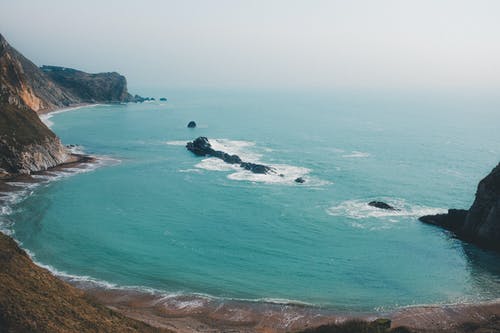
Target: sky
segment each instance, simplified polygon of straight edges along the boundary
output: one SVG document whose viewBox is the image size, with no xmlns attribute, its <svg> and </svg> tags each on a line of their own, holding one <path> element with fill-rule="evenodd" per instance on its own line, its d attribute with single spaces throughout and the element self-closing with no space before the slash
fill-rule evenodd
<svg viewBox="0 0 500 333">
<path fill-rule="evenodd" d="M 405 89 L 409 90 L 498 92 L 500 87 L 500 1 L 496 0 L 302 0 L 193 0 L 171 1 L 90 0 L 82 1 L 56 0 L 0 0 L 0 31 L 13 46 L 38 65 L 47 64 L 78 68 L 89 72 L 118 71 L 126 76 L 130 87 L 146 89 L 150 87 L 190 87 L 268 89 L 276 88 L 305 89 Z"/>
</svg>

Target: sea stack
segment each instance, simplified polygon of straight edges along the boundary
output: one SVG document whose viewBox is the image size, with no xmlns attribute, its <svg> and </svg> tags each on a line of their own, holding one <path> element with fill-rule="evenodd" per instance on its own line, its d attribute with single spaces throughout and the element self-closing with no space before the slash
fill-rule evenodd
<svg viewBox="0 0 500 333">
<path fill-rule="evenodd" d="M 187 126 L 189 128 L 196 128 L 196 126 L 197 126 L 195 121 L 190 121 Z"/>
</svg>

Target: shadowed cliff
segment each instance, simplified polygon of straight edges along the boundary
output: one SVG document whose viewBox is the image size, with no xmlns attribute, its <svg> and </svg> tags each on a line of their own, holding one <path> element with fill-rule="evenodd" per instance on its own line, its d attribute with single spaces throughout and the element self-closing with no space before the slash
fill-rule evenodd
<svg viewBox="0 0 500 333">
<path fill-rule="evenodd" d="M 500 162 L 486 177 L 482 179 L 478 185 L 474 202 L 469 210 L 464 210 L 450 209 L 447 214 L 430 215 L 421 217 L 420 221 L 442 227 L 453 232 L 460 238 L 486 248 L 490 248 L 496 250 L 500 250 Z"/>
</svg>

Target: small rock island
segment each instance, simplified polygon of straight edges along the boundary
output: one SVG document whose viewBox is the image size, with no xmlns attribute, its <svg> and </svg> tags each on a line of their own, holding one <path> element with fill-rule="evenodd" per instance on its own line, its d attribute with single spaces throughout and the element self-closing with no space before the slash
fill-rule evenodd
<svg viewBox="0 0 500 333">
<path fill-rule="evenodd" d="M 229 164 L 239 164 L 243 168 L 257 174 L 266 174 L 275 172 L 273 168 L 265 165 L 242 161 L 238 155 L 231 155 L 221 151 L 214 150 L 206 137 L 199 137 L 191 142 L 187 142 L 186 148 L 193 153 L 198 156 L 209 156 L 218 158 Z"/>
</svg>

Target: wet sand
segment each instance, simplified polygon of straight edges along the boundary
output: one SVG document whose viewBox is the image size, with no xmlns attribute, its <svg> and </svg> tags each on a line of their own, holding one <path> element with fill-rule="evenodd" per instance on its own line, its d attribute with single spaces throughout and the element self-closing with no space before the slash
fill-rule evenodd
<svg viewBox="0 0 500 333">
<path fill-rule="evenodd" d="M 375 319 L 377 316 L 357 314 L 356 316 L 334 312 L 315 307 L 292 304 L 282 304 L 259 302 L 224 300 L 193 295 L 165 296 L 143 293 L 136 291 L 114 289 L 90 288 L 85 291 L 99 302 L 125 315 L 148 323 L 153 326 L 171 329 L 181 333 L 194 332 L 290 332 L 333 322 L 343 321 L 349 318 Z"/>
<path fill-rule="evenodd" d="M 370 321 L 380 318 L 389 318 L 392 322 L 391 328 L 405 326 L 416 332 L 500 332 L 500 300 L 475 304 L 437 305 L 408 307 L 399 309 L 389 313 L 342 313 L 315 307 L 290 304 L 279 304 L 260 302 L 250 302 L 212 299 L 194 296 L 175 296 L 163 297 L 136 291 L 90 288 L 85 291 L 102 304 L 129 317 L 143 321 L 153 326 L 170 329 L 182 333 L 205 332 L 258 332 L 273 333 L 292 332 L 327 324 L 343 322 L 350 319 L 358 319 Z"/>
</svg>

